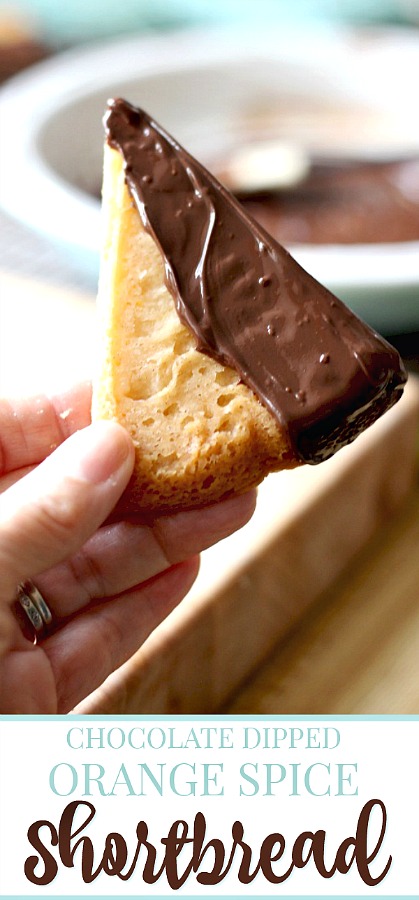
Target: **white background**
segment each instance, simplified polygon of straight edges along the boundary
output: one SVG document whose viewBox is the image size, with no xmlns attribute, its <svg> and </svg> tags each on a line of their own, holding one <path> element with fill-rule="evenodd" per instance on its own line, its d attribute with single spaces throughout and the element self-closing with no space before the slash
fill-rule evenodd
<svg viewBox="0 0 419 900">
<path fill-rule="evenodd" d="M 161 895 L 256 896 L 419 896 L 419 866 L 417 812 L 419 805 L 419 786 L 416 775 L 419 752 L 419 720 L 383 720 L 285 719 L 275 717 L 234 719 L 198 718 L 107 718 L 67 717 L 56 719 L 8 719 L 0 722 L 0 880 L 0 896 L 98 895 L 103 896 Z M 84 833 L 92 839 L 95 849 L 95 867 L 100 863 L 105 835 L 114 830 L 123 835 L 129 848 L 128 866 L 136 845 L 135 827 L 143 819 L 149 826 L 149 839 L 158 848 L 158 859 L 162 857 L 160 840 L 176 819 L 187 819 L 191 833 L 196 812 L 203 811 L 207 820 L 206 841 L 218 836 L 225 842 L 227 859 L 232 845 L 231 826 L 238 819 L 244 824 L 244 840 L 252 846 L 255 866 L 262 841 L 271 832 L 282 832 L 288 844 L 283 861 L 273 864 L 274 871 L 283 872 L 288 868 L 293 841 L 301 831 L 327 830 L 327 863 L 331 865 L 341 840 L 354 834 L 362 806 L 373 797 L 384 801 L 388 815 L 386 836 L 379 855 L 371 865 L 373 875 L 381 872 L 390 854 L 393 859 L 389 874 L 376 888 L 364 885 L 354 864 L 348 873 L 325 880 L 317 872 L 312 861 L 280 885 L 272 885 L 260 874 L 247 886 L 237 880 L 237 864 L 216 888 L 198 884 L 193 873 L 179 891 L 172 891 L 163 875 L 155 885 L 143 884 L 141 859 L 128 882 L 101 873 L 90 885 L 83 882 L 80 872 L 80 850 L 76 853 L 74 869 L 62 867 L 57 848 L 48 847 L 59 863 L 59 873 L 50 885 L 39 888 L 24 877 L 24 860 L 35 852 L 26 835 L 30 824 L 40 819 L 48 819 L 57 827 L 65 805 L 74 800 L 89 800 L 97 809 L 96 817 Z M 84 764 L 99 764 L 105 768 L 104 787 L 110 792 L 122 762 L 126 767 L 134 787 L 138 788 L 138 763 L 146 763 L 158 774 L 158 764 L 166 763 L 165 774 L 182 762 L 196 765 L 196 796 L 175 796 L 167 783 L 162 798 L 146 778 L 147 796 L 129 796 L 123 785 L 115 796 L 84 796 Z M 257 796 L 239 796 L 240 782 L 248 791 L 249 785 L 240 779 L 239 770 L 242 763 L 255 762 L 262 774 L 266 763 L 299 764 L 299 773 L 316 762 L 332 765 L 331 796 L 309 796 L 302 785 L 300 797 L 293 796 L 290 777 L 274 788 L 274 796 L 264 796 L 264 781 Z M 98 748 L 71 749 L 66 740 L 71 727 L 77 742 L 103 727 L 105 737 L 113 727 L 112 737 L 142 728 L 147 732 L 174 729 L 175 744 L 185 743 L 192 728 L 202 744 L 196 748 L 192 739 L 184 749 Z M 56 796 L 49 786 L 50 771 L 59 763 L 70 763 L 79 775 L 79 788 L 69 796 Z M 274 728 L 286 729 L 287 737 L 278 749 L 267 748 L 243 749 L 244 728 L 267 730 L 270 744 Z M 352 785 L 358 787 L 358 796 L 334 797 L 337 763 L 358 764 Z M 216 790 L 224 786 L 224 796 L 201 797 L 203 763 L 224 765 Z M 308 728 L 322 742 L 325 728 L 339 729 L 340 745 L 335 749 L 307 748 Z M 201 728 L 233 729 L 233 748 L 219 749 L 219 731 L 208 750 Z M 303 731 L 304 737 L 294 749 L 288 745 L 292 727 Z M 312 783 L 323 790 L 323 768 Z M 57 789 L 67 790 L 68 780 L 57 780 Z M 184 779 L 178 778 L 179 790 L 188 790 Z M 185 847 L 183 858 L 186 866 L 190 851 Z M 186 767 L 178 772 L 191 775 Z"/>
</svg>

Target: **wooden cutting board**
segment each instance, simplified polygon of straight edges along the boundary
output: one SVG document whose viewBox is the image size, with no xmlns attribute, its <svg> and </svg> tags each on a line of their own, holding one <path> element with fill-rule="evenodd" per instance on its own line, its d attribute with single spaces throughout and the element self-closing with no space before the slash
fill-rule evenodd
<svg viewBox="0 0 419 900">
<path fill-rule="evenodd" d="M 294 632 L 286 635 L 260 669 L 225 704 L 223 711 L 230 714 L 337 715 L 419 715 L 419 485 L 417 485 L 405 504 L 376 534 L 361 551 L 351 565 L 300 621 Z"/>
<path fill-rule="evenodd" d="M 188 597 L 154 633 L 134 657 L 78 708 L 78 712 L 123 714 L 206 713 L 222 710 L 244 712 L 337 712 L 333 708 L 321 709 L 321 684 L 329 689 L 340 659 L 345 660 L 345 684 L 350 686 L 339 712 L 355 711 L 350 688 L 362 668 L 360 654 L 353 651 L 355 638 L 345 604 L 349 604 L 351 578 L 361 556 L 372 571 L 383 542 L 405 516 L 412 546 L 418 518 L 411 511 L 417 483 L 416 445 L 419 423 L 419 382 L 412 378 L 401 402 L 353 444 L 322 465 L 270 476 L 260 488 L 257 512 L 245 529 L 203 554 L 200 576 Z M 39 389 L 52 384 L 57 387 L 90 374 L 94 344 L 94 304 L 91 297 L 81 297 L 6 276 L 0 285 L 1 357 L 0 381 L 3 393 Z M 383 573 L 370 582 L 365 614 L 371 642 L 379 630 Z M 324 597 L 332 597 L 339 611 L 331 623 L 312 616 Z M 339 648 L 332 658 L 334 669 L 321 667 L 323 632 L 329 645 Z M 387 651 L 397 619 L 397 607 L 386 602 Z M 411 578 L 409 554 L 400 561 L 400 571 L 392 573 L 399 585 Z M 300 675 L 305 657 L 313 660 L 314 676 L 305 670 L 306 682 Z M 362 637 L 363 609 L 358 607 L 353 619 Z M 281 680 L 282 665 L 289 677 Z"/>
<path fill-rule="evenodd" d="M 97 713 L 202 714 L 229 708 L 229 699 L 236 693 L 240 710 L 240 687 L 247 681 L 250 700 L 244 705 L 247 713 L 256 712 L 256 699 L 252 700 L 251 685 L 264 661 L 309 614 L 313 605 L 341 579 L 340 591 L 354 562 L 380 530 L 384 532 L 412 494 L 417 477 L 416 448 L 419 420 L 419 383 L 412 379 L 403 400 L 350 447 L 339 452 L 333 459 L 319 466 L 269 476 L 260 488 L 257 513 L 244 529 L 204 553 L 199 578 L 187 598 L 154 633 L 132 659 L 78 710 Z M 270 712 L 282 712 L 281 694 L 271 697 Z M 349 644 L 353 638 L 345 622 Z M 263 704 L 263 681 L 259 702 Z"/>
</svg>

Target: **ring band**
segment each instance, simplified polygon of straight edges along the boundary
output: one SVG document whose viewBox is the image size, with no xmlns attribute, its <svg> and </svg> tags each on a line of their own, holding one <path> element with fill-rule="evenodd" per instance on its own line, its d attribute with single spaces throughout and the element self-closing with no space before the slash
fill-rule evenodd
<svg viewBox="0 0 419 900">
<path fill-rule="evenodd" d="M 39 590 L 32 581 L 29 579 L 18 585 L 17 592 L 17 600 L 22 608 L 35 632 L 35 637 L 38 639 L 46 634 L 53 618 L 51 611 Z"/>
<path fill-rule="evenodd" d="M 52 620 L 52 614 L 40 591 L 32 581 L 29 580 L 18 586 L 24 596 L 28 597 L 36 607 L 44 622 L 47 626 L 51 624 Z"/>
</svg>

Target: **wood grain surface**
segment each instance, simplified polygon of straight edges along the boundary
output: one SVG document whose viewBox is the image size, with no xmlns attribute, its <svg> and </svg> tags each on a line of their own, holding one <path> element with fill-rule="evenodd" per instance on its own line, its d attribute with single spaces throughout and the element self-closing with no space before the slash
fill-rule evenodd
<svg viewBox="0 0 419 900">
<path fill-rule="evenodd" d="M 350 567 L 284 641 L 280 643 L 267 661 L 223 708 L 223 712 L 230 714 L 405 714 L 419 714 L 419 488 L 415 487 L 405 506 L 367 545 Z"/>
</svg>

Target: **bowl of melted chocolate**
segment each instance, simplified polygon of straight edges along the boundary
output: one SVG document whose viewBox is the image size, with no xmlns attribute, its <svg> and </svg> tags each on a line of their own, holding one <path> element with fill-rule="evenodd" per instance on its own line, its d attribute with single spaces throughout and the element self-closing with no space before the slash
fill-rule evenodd
<svg viewBox="0 0 419 900">
<path fill-rule="evenodd" d="M 362 161 L 343 163 L 337 161 L 313 164 L 309 173 L 299 185 L 286 190 L 266 190 L 239 197 L 251 215 L 255 218 L 278 240 L 285 245 L 302 244 L 318 245 L 337 244 L 341 245 L 409 242 L 419 240 L 419 159 L 381 162 Z"/>
<path fill-rule="evenodd" d="M 118 40 L 104 45 L 73 50 L 47 61 L 8 83 L 0 95 L 2 133 L 0 168 L 9 175 L 0 184 L 0 203 L 10 214 L 68 248 L 96 279 L 100 238 L 100 192 L 103 140 L 102 116 L 109 96 L 123 96 L 146 110 L 222 180 L 223 170 L 234 150 L 265 141 L 289 142 L 303 152 L 308 163 L 303 176 L 288 186 L 258 183 L 255 189 L 239 190 L 239 198 L 246 208 L 312 274 L 344 299 L 355 311 L 383 331 L 419 327 L 419 121 L 415 113 L 417 76 L 419 72 L 419 33 L 401 30 L 344 31 L 326 28 L 296 32 L 261 29 L 259 34 L 218 29 L 204 34 L 194 31 Z"/>
</svg>

